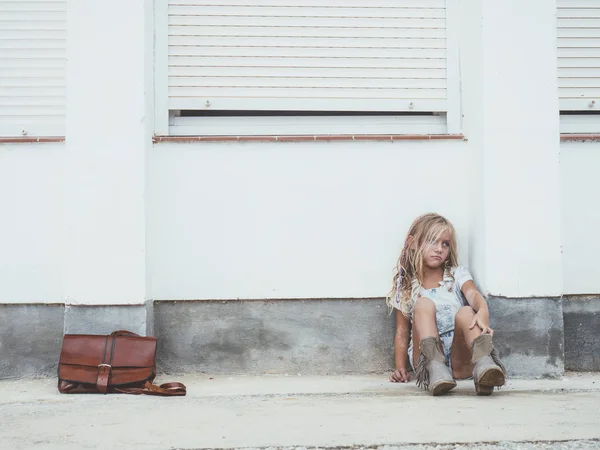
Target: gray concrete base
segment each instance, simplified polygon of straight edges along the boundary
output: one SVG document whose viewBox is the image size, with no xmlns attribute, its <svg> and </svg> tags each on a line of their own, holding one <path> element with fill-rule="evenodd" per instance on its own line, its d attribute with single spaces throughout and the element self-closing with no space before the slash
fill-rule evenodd
<svg viewBox="0 0 600 450">
<path fill-rule="evenodd" d="M 148 302 L 149 306 L 143 305 L 114 305 L 100 306 L 78 305 L 68 305 L 65 307 L 64 326 L 64 332 L 71 334 L 108 334 L 116 330 L 127 330 L 142 335 L 148 335 L 153 334 L 153 329 L 151 307 L 152 302 Z"/>
<path fill-rule="evenodd" d="M 0 305 L 0 378 L 48 375 L 54 377 L 63 333 L 106 334 L 118 329 L 125 329 L 144 335 L 156 335 L 158 339 L 157 362 L 161 371 L 168 373 L 194 372 L 224 374 L 359 374 L 388 372 L 393 366 L 394 316 L 389 315 L 383 299 L 325 300 L 225 301 L 159 301 L 151 305 L 113 306 Z M 494 342 L 511 375 L 517 377 L 554 377 L 562 375 L 565 369 L 576 370 L 600 370 L 600 298 L 563 300 L 557 299 L 511 299 L 492 297 L 489 301 L 492 326 L 495 330 Z"/>
<path fill-rule="evenodd" d="M 564 336 L 562 303 L 560 299 L 535 298 L 525 299 L 512 299 L 492 297 L 488 299 L 491 326 L 494 330 L 494 344 L 507 368 L 509 375 L 520 377 L 555 377 L 564 374 Z"/>
<path fill-rule="evenodd" d="M 0 379 L 22 377 L 48 376 L 56 373 L 57 366 L 63 335 L 64 306 L 49 304 L 23 305 L 15 304 L 13 305 L 0 305 Z"/>
<path fill-rule="evenodd" d="M 393 364 L 393 323 L 383 300 L 288 300 L 266 301 L 155 301 L 155 323 L 158 340 L 158 367 L 167 373 L 178 372 L 312 374 L 367 373 L 387 371 Z"/>
<path fill-rule="evenodd" d="M 160 369 L 169 372 L 313 374 L 369 373 L 390 371 L 393 366 L 393 349 L 394 321 L 382 299 L 356 300 L 202 301 L 155 302 L 156 335 L 159 339 L 158 356 Z M 495 336 L 495 344 L 512 377 L 554 377 L 564 374 L 564 356 L 562 306 L 559 299 L 515 299 L 491 298 L 489 303 Z"/>
<path fill-rule="evenodd" d="M 566 358 L 565 365 L 567 370 L 578 371 L 600 371 L 600 297 L 571 297 L 563 300 L 565 340 L 565 354 Z"/>
</svg>

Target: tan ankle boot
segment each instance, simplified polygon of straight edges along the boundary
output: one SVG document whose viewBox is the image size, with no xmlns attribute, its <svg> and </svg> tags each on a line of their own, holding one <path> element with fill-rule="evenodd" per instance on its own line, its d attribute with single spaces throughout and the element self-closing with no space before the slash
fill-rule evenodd
<svg viewBox="0 0 600 450">
<path fill-rule="evenodd" d="M 416 372 L 417 380 L 417 386 L 426 389 L 435 396 L 443 394 L 456 387 L 456 383 L 449 368 L 446 366 L 444 354 L 441 350 L 441 342 L 435 337 L 428 337 L 421 340 L 419 347 L 421 352 Z"/>
<path fill-rule="evenodd" d="M 492 343 L 492 336 L 488 334 L 482 334 L 473 341 L 472 352 L 473 377 L 477 394 L 480 395 L 491 395 L 493 391 L 494 387 L 505 385 L 506 371 L 495 350 Z"/>
</svg>

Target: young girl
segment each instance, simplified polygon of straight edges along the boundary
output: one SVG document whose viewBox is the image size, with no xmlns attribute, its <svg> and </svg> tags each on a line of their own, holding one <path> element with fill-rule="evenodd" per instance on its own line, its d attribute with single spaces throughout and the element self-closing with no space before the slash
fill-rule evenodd
<svg viewBox="0 0 600 450">
<path fill-rule="evenodd" d="M 418 386 L 429 390 L 434 396 L 448 392 L 456 386 L 455 380 L 473 377 L 477 395 L 491 395 L 495 386 L 505 385 L 505 370 L 492 345 L 493 330 L 489 327 L 489 315 L 487 303 L 477 289 L 469 272 L 457 263 L 457 247 L 454 228 L 450 222 L 438 214 L 425 214 L 414 221 L 408 232 L 403 249 L 399 258 L 393 280 L 393 288 L 386 299 L 387 305 L 396 310 L 395 358 L 396 369 L 390 377 L 391 382 L 406 382 L 410 379 L 407 370 L 407 358 L 416 373 Z"/>
</svg>

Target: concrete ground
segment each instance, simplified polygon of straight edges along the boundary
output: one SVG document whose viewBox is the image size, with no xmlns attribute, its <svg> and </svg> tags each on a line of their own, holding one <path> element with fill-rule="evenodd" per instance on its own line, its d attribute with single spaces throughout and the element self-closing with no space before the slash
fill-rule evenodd
<svg viewBox="0 0 600 450">
<path fill-rule="evenodd" d="M 462 382 L 449 396 L 434 398 L 416 388 L 413 382 L 405 385 L 388 383 L 386 375 L 318 377 L 297 375 L 255 377 L 194 375 L 161 377 L 157 382 L 182 381 L 188 385 L 188 396 L 170 398 L 124 395 L 63 395 L 58 393 L 54 379 L 0 381 L 0 450 L 43 449 L 133 449 L 264 448 L 338 448 L 343 447 L 387 450 L 514 449 L 600 449 L 600 374 L 569 374 L 559 380 L 511 380 L 506 387 L 487 398 L 475 396 L 471 381 Z"/>
</svg>

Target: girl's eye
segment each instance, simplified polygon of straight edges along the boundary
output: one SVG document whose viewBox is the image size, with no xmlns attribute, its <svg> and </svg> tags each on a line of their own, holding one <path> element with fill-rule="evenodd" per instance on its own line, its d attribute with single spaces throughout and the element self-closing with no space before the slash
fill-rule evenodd
<svg viewBox="0 0 600 450">
<path fill-rule="evenodd" d="M 444 246 L 442 247 L 448 248 L 450 247 L 450 243 L 446 242 L 445 241 L 442 245 Z"/>
</svg>

